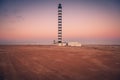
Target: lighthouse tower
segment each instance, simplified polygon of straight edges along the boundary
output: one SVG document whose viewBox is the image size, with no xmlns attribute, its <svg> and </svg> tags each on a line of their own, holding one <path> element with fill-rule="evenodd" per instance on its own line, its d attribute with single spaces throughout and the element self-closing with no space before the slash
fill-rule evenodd
<svg viewBox="0 0 120 80">
<path fill-rule="evenodd" d="M 58 44 L 62 45 L 62 4 L 58 4 Z"/>
</svg>

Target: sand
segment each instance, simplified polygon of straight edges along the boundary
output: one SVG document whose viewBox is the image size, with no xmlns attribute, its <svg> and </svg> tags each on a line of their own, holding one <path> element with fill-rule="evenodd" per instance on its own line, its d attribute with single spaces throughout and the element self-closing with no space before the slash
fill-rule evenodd
<svg viewBox="0 0 120 80">
<path fill-rule="evenodd" d="M 102 46 L 96 45 L 88 45 L 80 47 L 68 47 L 48 46 L 37 46 L 29 45 L 25 46 L 0 46 L 0 80 L 120 80 L 120 46 L 107 46 L 100 45 Z"/>
</svg>

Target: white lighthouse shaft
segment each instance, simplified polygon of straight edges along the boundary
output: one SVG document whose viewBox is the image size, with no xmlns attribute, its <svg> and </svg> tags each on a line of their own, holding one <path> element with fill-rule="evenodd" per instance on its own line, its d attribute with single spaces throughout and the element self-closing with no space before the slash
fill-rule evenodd
<svg viewBox="0 0 120 80">
<path fill-rule="evenodd" d="M 58 43 L 62 43 L 62 5 L 60 3 L 58 6 Z"/>
</svg>

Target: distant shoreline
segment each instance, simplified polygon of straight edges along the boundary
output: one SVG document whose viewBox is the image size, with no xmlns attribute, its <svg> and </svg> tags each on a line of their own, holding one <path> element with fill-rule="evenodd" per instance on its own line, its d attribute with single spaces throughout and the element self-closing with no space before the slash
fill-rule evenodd
<svg viewBox="0 0 120 80">
<path fill-rule="evenodd" d="M 0 44 L 0 46 L 55 46 L 57 45 L 49 44 Z M 118 44 L 82 44 L 82 46 L 120 46 L 120 44 L 116 45 Z"/>
</svg>

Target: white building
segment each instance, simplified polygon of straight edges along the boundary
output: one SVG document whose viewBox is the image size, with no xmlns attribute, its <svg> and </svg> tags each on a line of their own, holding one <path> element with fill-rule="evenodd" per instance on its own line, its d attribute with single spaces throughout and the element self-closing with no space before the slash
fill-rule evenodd
<svg viewBox="0 0 120 80">
<path fill-rule="evenodd" d="M 68 42 L 68 44 L 66 45 L 71 46 L 82 46 L 81 43 L 77 42 Z"/>
</svg>

